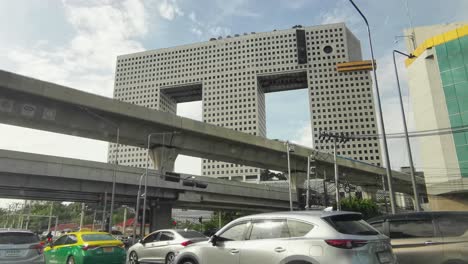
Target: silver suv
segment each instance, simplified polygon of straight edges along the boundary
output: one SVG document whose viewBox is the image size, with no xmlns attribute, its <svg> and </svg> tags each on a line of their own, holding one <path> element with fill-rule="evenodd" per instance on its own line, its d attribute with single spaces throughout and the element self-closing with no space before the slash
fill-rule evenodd
<svg viewBox="0 0 468 264">
<path fill-rule="evenodd" d="M 39 239 L 37 235 L 29 231 L 13 229 L 0 229 L 0 264 L 44 264 L 43 245 Z"/>
<path fill-rule="evenodd" d="M 207 242 L 203 242 L 191 245 L 178 252 L 175 263 L 180 264 L 279 264 L 343 263 L 392 264 L 397 262 L 391 248 L 389 239 L 362 220 L 361 214 L 348 212 L 301 211 L 299 212 L 284 212 L 253 215 L 237 219 L 227 225 L 219 231 Z"/>
</svg>

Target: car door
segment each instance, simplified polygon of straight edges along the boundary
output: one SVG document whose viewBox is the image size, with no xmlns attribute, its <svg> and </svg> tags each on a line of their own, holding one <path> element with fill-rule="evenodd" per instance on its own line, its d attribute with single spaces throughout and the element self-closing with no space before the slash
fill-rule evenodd
<svg viewBox="0 0 468 264">
<path fill-rule="evenodd" d="M 265 263 L 273 264 L 275 263 L 279 263 L 288 255 L 288 246 L 290 234 L 289 233 L 287 223 L 285 219 L 263 219 L 261 220 L 256 220 L 252 221 L 246 237 L 247 239 L 243 244 L 239 246 L 240 254 L 240 264 Z"/>
<path fill-rule="evenodd" d="M 241 253 L 240 249 L 245 242 L 245 238 L 249 225 L 248 220 L 243 222 L 238 222 L 232 224 L 219 234 L 218 233 L 215 245 L 208 245 L 203 251 L 201 257 L 199 258 L 204 260 L 204 264 L 239 264 L 240 254 Z"/>
<path fill-rule="evenodd" d="M 144 261 L 150 262 L 154 262 L 156 258 L 154 255 L 153 251 L 155 243 L 159 242 L 159 237 L 161 233 L 161 232 L 158 231 L 151 234 L 144 238 L 141 242 L 142 246 L 140 250 L 138 252 L 139 260 L 142 262 L 146 262 Z"/>
<path fill-rule="evenodd" d="M 462 263 L 468 261 L 468 213 L 458 212 L 440 212 L 435 217 L 435 221 L 441 234 L 443 243 L 444 252 L 444 256 L 445 260 L 449 260 L 455 263 Z"/>
<path fill-rule="evenodd" d="M 173 233 L 169 231 L 162 231 L 155 241 L 154 240 L 151 244 L 151 248 L 149 250 L 149 255 L 148 260 L 149 260 L 155 263 L 165 263 L 165 259 L 167 254 L 169 253 L 171 246 L 171 242 L 174 241 L 175 237 Z"/>
<path fill-rule="evenodd" d="M 71 254 L 71 247 L 75 245 L 77 241 L 77 239 L 75 235 L 66 235 L 65 238 L 66 236 L 65 240 L 62 245 L 58 246 L 57 246 L 56 250 L 57 262 L 60 263 L 66 263 L 66 262 L 68 258 Z"/>
<path fill-rule="evenodd" d="M 58 256 L 59 250 L 65 243 L 67 238 L 67 235 L 64 235 L 60 237 L 55 241 L 53 242 L 51 247 L 48 248 L 45 254 L 46 260 L 47 262 L 45 263 L 52 263 L 50 264 L 60 263 L 59 260 Z"/>
<path fill-rule="evenodd" d="M 434 227 L 432 216 L 429 214 L 423 214 L 425 215 L 412 216 L 396 219 L 392 219 L 388 220 L 388 228 L 392 246 L 395 253 L 400 263 L 423 264 L 438 264 L 442 263 L 443 257 L 443 247 L 441 243 L 441 238 L 438 236 Z"/>
<path fill-rule="evenodd" d="M 175 234 L 170 231 L 163 231 L 160 236 L 157 242 L 154 243 L 152 251 L 154 253 L 155 259 L 157 263 L 165 263 L 165 260 L 168 253 L 171 252 L 171 249 L 175 240 Z"/>
</svg>

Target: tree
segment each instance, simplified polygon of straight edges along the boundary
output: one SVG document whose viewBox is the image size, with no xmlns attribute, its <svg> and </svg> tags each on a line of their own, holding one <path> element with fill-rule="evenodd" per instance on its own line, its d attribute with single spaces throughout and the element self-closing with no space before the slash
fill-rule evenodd
<svg viewBox="0 0 468 264">
<path fill-rule="evenodd" d="M 351 197 L 349 198 L 345 198 L 340 201 L 341 206 L 341 210 L 346 211 L 358 212 L 362 214 L 365 220 L 376 216 L 380 215 L 380 212 L 379 212 L 377 203 L 370 199 L 362 199 L 355 197 Z M 336 204 L 335 207 L 336 209 Z"/>
<path fill-rule="evenodd" d="M 260 181 L 264 181 L 281 180 L 285 180 L 288 178 L 282 173 L 278 173 L 272 172 L 267 169 L 266 170 L 262 170 L 260 174 Z"/>
<path fill-rule="evenodd" d="M 212 218 L 208 221 L 203 223 L 204 227 L 205 230 L 209 230 L 218 229 L 219 227 L 219 218 L 221 215 L 221 227 L 225 226 L 225 225 L 234 220 L 240 217 L 242 217 L 251 214 L 246 212 L 240 211 L 215 211 L 213 214 Z"/>
</svg>

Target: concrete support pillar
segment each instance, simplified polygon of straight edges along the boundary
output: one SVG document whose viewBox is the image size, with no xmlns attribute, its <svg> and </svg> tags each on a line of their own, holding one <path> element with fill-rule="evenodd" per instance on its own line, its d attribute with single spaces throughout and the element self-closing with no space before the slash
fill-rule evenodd
<svg viewBox="0 0 468 264">
<path fill-rule="evenodd" d="M 176 158 L 177 158 L 178 152 L 175 148 L 166 147 L 162 146 L 157 146 L 159 147 L 152 148 L 150 151 L 150 157 L 154 165 L 154 169 L 160 171 L 161 174 L 165 174 L 165 172 L 173 172 L 174 170 L 174 166 Z"/>
<path fill-rule="evenodd" d="M 156 204 L 151 203 L 150 210 L 150 232 L 161 229 L 168 229 L 172 228 L 171 222 L 172 214 L 172 204 L 170 203 L 164 203 L 156 202 Z"/>
<path fill-rule="evenodd" d="M 300 197 L 301 195 L 300 190 L 304 190 L 304 187 L 306 179 L 306 173 L 300 172 L 291 172 L 291 187 L 293 194 L 293 200 L 294 202 L 294 197 L 296 197 L 298 204 L 293 207 L 300 206 L 304 206 L 305 202 L 304 197 Z"/>
</svg>

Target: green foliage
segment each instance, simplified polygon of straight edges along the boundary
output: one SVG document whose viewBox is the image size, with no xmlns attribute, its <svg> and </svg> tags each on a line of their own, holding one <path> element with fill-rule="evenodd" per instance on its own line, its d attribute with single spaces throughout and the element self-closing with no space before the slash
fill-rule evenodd
<svg viewBox="0 0 468 264">
<path fill-rule="evenodd" d="M 266 170 L 262 170 L 260 174 L 260 181 L 264 181 L 281 180 L 285 180 L 288 178 L 282 173 L 276 173 L 272 172 L 267 169 Z"/>
<path fill-rule="evenodd" d="M 209 221 L 203 221 L 203 225 L 197 222 L 192 222 L 188 221 L 182 222 L 177 222 L 177 228 L 183 229 L 185 228 L 195 230 L 202 232 L 209 230 L 214 230 L 224 226 L 230 222 L 240 217 L 250 214 L 245 212 L 231 211 L 227 211 L 223 212 L 215 211 L 212 217 Z M 219 218 L 221 214 L 221 226 L 219 226 Z"/>
<path fill-rule="evenodd" d="M 358 212 L 362 214 L 364 219 L 367 219 L 380 215 L 377 203 L 370 199 L 361 199 L 356 197 L 352 197 L 350 198 L 345 198 L 340 201 L 341 206 L 341 210 L 346 211 Z"/>
<path fill-rule="evenodd" d="M 28 229 L 39 232 L 47 230 L 51 205 L 52 205 L 52 217 L 53 215 L 51 226 L 55 226 L 55 216 L 58 216 L 59 224 L 72 223 L 79 224 L 81 215 L 81 203 L 67 203 L 57 202 L 33 201 L 25 207 L 23 203 L 19 203 L 13 209 L 9 210 L 0 208 L 0 227 L 8 226 L 19 227 L 19 223 L 23 220 L 23 227 L 26 227 L 27 216 L 21 216 L 29 214 L 32 215 L 29 219 Z M 123 222 L 124 208 L 115 208 L 113 216 L 113 223 L 115 224 Z M 94 208 L 85 208 L 84 224 L 92 224 L 94 215 Z M 101 208 L 98 208 L 98 212 L 96 216 L 96 221 L 100 222 L 102 218 Z M 133 213 L 127 212 L 127 219 L 134 217 Z M 100 229 L 100 224 L 95 227 Z M 38 217 L 38 215 L 46 217 Z"/>
</svg>

